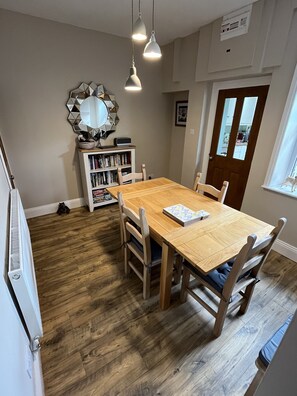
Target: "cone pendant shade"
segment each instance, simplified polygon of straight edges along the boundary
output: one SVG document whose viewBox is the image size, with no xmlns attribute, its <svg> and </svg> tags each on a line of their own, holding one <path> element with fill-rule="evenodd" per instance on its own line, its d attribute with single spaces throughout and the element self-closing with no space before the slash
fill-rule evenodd
<svg viewBox="0 0 297 396">
<path fill-rule="evenodd" d="M 132 39 L 136 41 L 143 41 L 147 39 L 146 28 L 144 23 L 141 17 L 141 14 L 139 14 L 139 16 L 133 26 Z"/>
<path fill-rule="evenodd" d="M 147 44 L 146 44 L 143 55 L 145 58 L 156 59 L 160 58 L 162 55 L 161 50 L 157 42 L 156 43 L 155 33 L 153 30 L 149 41 Z"/>
<path fill-rule="evenodd" d="M 125 90 L 132 91 L 140 91 L 142 88 L 140 80 L 137 75 L 136 68 L 133 59 L 132 64 L 132 65 L 130 69 L 130 74 L 126 82 L 125 86 Z"/>
</svg>

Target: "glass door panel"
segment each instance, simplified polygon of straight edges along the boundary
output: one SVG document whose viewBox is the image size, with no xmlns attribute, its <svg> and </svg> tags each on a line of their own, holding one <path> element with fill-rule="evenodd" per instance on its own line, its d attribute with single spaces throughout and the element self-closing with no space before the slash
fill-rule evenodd
<svg viewBox="0 0 297 396">
<path fill-rule="evenodd" d="M 217 150 L 216 154 L 220 156 L 226 156 L 227 154 L 231 129 L 233 121 L 235 109 L 237 98 L 226 98 L 225 100 L 223 113 L 221 125 L 220 134 L 218 142 Z"/>
<path fill-rule="evenodd" d="M 244 160 L 246 153 L 249 140 L 250 132 L 254 117 L 256 107 L 258 99 L 258 97 L 245 97 L 244 100 L 242 111 L 239 124 L 233 155 L 234 159 Z"/>
</svg>

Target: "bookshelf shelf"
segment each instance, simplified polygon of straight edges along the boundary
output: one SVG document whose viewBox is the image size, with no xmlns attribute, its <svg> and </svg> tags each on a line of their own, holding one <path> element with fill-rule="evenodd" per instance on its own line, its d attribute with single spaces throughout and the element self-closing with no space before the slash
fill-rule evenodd
<svg viewBox="0 0 297 396">
<path fill-rule="evenodd" d="M 109 187 L 118 185 L 117 178 L 117 168 L 123 169 L 130 173 L 131 172 L 135 172 L 135 146 L 127 146 L 123 147 L 116 147 L 109 149 L 93 149 L 95 150 L 78 149 L 81 172 L 84 197 L 85 202 L 91 212 L 97 207 L 117 202 L 107 192 L 106 188 Z"/>
</svg>

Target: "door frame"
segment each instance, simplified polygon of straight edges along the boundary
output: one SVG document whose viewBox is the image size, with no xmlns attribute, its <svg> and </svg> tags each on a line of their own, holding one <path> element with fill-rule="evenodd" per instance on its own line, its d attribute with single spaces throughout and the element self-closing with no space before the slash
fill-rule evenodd
<svg viewBox="0 0 297 396">
<path fill-rule="evenodd" d="M 203 154 L 202 163 L 202 176 L 201 181 L 205 182 L 207 172 L 208 168 L 209 156 L 211 145 L 212 140 L 215 117 L 218 98 L 219 91 L 222 90 L 238 88 L 250 87 L 262 85 L 271 85 L 271 75 L 266 75 L 268 76 L 250 78 L 238 80 L 231 80 L 227 81 L 215 82 L 213 84 L 211 95 L 207 124 Z"/>
</svg>

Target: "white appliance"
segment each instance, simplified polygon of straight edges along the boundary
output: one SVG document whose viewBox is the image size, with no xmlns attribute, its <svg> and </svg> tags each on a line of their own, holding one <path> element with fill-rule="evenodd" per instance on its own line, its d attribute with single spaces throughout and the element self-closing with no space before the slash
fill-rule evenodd
<svg viewBox="0 0 297 396">
<path fill-rule="evenodd" d="M 42 335 L 42 328 L 31 247 L 30 237 L 24 212 L 19 195 L 17 190 L 12 190 L 1 151 L 0 152 L 0 352 L 0 394 L 7 396 L 40 396 L 44 395 L 40 353 L 39 348 L 39 339 Z M 11 285 L 9 278 L 13 281 Z"/>
</svg>

